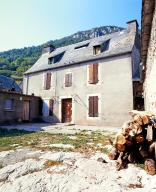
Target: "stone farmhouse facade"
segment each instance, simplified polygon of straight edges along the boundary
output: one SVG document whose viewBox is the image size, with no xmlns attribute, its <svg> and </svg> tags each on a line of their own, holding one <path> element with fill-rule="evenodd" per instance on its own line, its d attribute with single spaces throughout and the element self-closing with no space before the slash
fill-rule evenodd
<svg viewBox="0 0 156 192">
<path fill-rule="evenodd" d="M 121 125 L 121 123 L 129 118 L 128 112 L 135 108 L 140 107 L 141 91 L 137 89 L 141 86 L 140 79 L 140 37 L 138 31 L 138 25 L 136 20 L 127 23 L 128 27 L 122 31 L 99 37 L 71 45 L 55 49 L 53 46 L 44 47 L 41 57 L 38 60 L 24 75 L 23 82 L 23 92 L 26 94 L 33 94 L 41 97 L 43 101 L 42 108 L 42 116 L 45 121 L 56 123 L 57 122 L 68 122 L 76 124 L 91 125 Z"/>
<path fill-rule="evenodd" d="M 145 109 L 152 112 L 156 114 L 156 1 L 154 0 L 143 0 L 142 3 L 142 26 L 141 37 L 142 35 L 141 43 L 142 41 L 141 48 L 141 56 L 143 68 L 144 91 L 145 105 Z"/>
</svg>

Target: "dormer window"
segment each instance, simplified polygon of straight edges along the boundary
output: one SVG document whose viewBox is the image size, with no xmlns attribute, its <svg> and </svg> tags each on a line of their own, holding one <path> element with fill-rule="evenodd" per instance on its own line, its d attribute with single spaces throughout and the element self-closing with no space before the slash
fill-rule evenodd
<svg viewBox="0 0 156 192">
<path fill-rule="evenodd" d="M 63 52 L 59 54 L 49 58 L 48 64 L 49 63 L 50 64 L 54 64 L 61 61 L 62 58 L 65 52 Z"/>
<path fill-rule="evenodd" d="M 100 54 L 101 52 L 101 45 L 97 45 L 93 47 L 93 54 L 96 55 Z"/>
<path fill-rule="evenodd" d="M 75 47 L 75 49 L 79 49 L 88 47 L 89 43 L 88 43 Z"/>
<path fill-rule="evenodd" d="M 109 45 L 110 39 L 107 40 L 103 42 L 103 43 L 99 45 L 93 46 L 93 54 L 96 55 L 97 55 L 103 52 L 108 50 L 109 49 Z"/>
</svg>

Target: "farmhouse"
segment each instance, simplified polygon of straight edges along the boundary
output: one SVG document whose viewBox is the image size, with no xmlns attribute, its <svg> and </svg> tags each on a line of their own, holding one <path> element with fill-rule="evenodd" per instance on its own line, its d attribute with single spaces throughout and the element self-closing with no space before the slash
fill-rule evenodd
<svg viewBox="0 0 156 192">
<path fill-rule="evenodd" d="M 141 57 L 143 66 L 144 88 L 145 105 L 145 109 L 154 113 L 155 115 L 156 113 L 156 1 L 154 0 L 143 0 L 142 7 L 142 34 Z"/>
<path fill-rule="evenodd" d="M 54 123 L 59 122 L 68 122 L 77 124 L 96 125 L 119 125 L 128 118 L 128 111 L 142 108 L 142 90 L 140 80 L 140 37 L 138 31 L 138 24 L 136 20 L 134 20 L 127 23 L 128 25 L 127 29 L 107 35 L 88 40 L 75 44 L 55 49 L 55 47 L 51 45 L 43 48 L 42 55 L 34 65 L 24 74 L 23 85 L 23 92 L 30 95 L 33 94 L 41 97 L 43 101 L 42 112 L 43 120 Z"/>
</svg>

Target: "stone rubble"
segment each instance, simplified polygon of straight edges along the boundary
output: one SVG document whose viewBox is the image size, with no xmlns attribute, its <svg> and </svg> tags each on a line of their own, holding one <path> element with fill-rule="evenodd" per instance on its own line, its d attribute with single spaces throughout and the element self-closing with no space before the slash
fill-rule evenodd
<svg viewBox="0 0 156 192">
<path fill-rule="evenodd" d="M 25 158 L 28 157 L 24 161 L 18 162 L 11 162 L 5 166 L 0 170 L 0 191 L 5 192 L 96 192 L 103 192 L 101 191 L 110 192 L 125 192 L 129 191 L 140 192 L 152 192 L 156 191 L 156 176 L 150 176 L 142 169 L 130 164 L 128 168 L 120 171 L 116 171 L 115 162 L 110 160 L 106 155 L 101 153 L 97 153 L 90 157 L 88 157 L 82 154 L 74 152 L 61 152 L 43 151 L 45 152 L 28 150 L 25 153 Z M 2 152 L 0 154 L 1 160 L 6 161 L 6 157 L 9 154 L 15 156 L 14 153 L 18 153 L 18 149 L 14 151 Z M 46 168 L 44 165 L 47 160 L 52 161 L 60 161 L 63 163 Z M 102 157 L 106 163 L 98 162 L 97 159 Z M 34 158 L 34 154 L 38 154 L 38 159 Z M 32 154 L 32 159 L 30 158 Z"/>
</svg>

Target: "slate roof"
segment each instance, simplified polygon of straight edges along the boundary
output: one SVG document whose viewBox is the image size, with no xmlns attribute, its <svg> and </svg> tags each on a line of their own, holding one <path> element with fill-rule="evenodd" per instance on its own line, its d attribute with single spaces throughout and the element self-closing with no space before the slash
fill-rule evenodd
<svg viewBox="0 0 156 192">
<path fill-rule="evenodd" d="M 106 58 L 131 52 L 135 41 L 135 36 L 136 32 L 134 31 L 130 31 L 126 28 L 125 30 L 107 35 L 98 37 L 78 43 L 63 47 L 58 48 L 49 54 L 50 53 L 45 53 L 41 55 L 41 56 L 38 60 L 30 69 L 25 72 L 25 74 L 32 73 L 39 71 L 42 71 L 55 68 L 71 65 L 93 60 Z M 109 49 L 97 55 L 93 55 L 93 46 L 101 44 L 110 39 L 109 45 Z M 48 64 L 48 58 L 53 57 L 63 52 L 65 52 L 62 58 L 59 62 L 52 64 Z M 89 43 L 88 47 L 84 47 L 79 49 L 75 49 L 75 46 L 76 47 Z"/>
<path fill-rule="evenodd" d="M 21 92 L 21 90 L 19 86 L 17 84 L 14 79 L 1 75 L 0 76 L 0 90 L 13 91 L 17 92 Z"/>
</svg>

